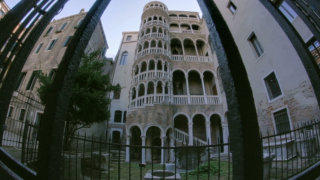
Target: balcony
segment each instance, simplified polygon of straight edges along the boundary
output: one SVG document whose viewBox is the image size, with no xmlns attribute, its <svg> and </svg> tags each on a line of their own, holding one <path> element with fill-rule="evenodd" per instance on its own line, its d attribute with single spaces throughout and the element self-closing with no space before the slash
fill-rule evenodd
<svg viewBox="0 0 320 180">
<path fill-rule="evenodd" d="M 207 96 L 199 95 L 172 95 L 173 96 L 167 95 L 155 95 L 151 94 L 153 95 L 142 96 L 144 97 L 139 97 L 131 101 L 129 109 L 130 108 L 131 109 L 140 107 L 151 106 L 155 104 L 162 104 L 183 105 L 205 105 L 209 104 L 212 105 L 216 105 L 221 104 L 220 99 L 218 96 L 206 95 Z"/>
<path fill-rule="evenodd" d="M 150 38 L 161 38 L 165 40 L 169 40 L 169 36 L 165 35 L 162 33 L 148 33 L 150 34 L 146 34 L 140 38 L 140 41 Z"/>
<path fill-rule="evenodd" d="M 148 48 L 150 49 L 145 49 L 139 52 L 138 53 L 136 58 L 138 58 L 142 57 L 146 55 L 153 54 L 160 54 L 168 56 L 170 56 L 169 51 L 166 50 L 161 48 Z"/>
<path fill-rule="evenodd" d="M 144 24 L 143 25 L 141 28 L 143 27 L 150 26 L 158 26 L 156 25 L 160 26 L 159 25 L 164 27 L 169 28 L 169 25 L 161 21 L 151 20 L 153 21 L 149 21 Z"/>
<path fill-rule="evenodd" d="M 192 56 L 176 55 L 172 55 L 171 58 L 171 60 L 176 61 L 181 61 L 196 62 L 213 62 L 213 60 L 206 56 Z"/>
<path fill-rule="evenodd" d="M 135 84 L 141 81 L 147 80 L 158 79 L 162 79 L 169 78 L 169 73 L 164 71 L 158 70 L 160 71 L 156 71 L 152 70 L 153 71 L 149 71 L 138 74 L 133 77 L 133 83 Z"/>
</svg>

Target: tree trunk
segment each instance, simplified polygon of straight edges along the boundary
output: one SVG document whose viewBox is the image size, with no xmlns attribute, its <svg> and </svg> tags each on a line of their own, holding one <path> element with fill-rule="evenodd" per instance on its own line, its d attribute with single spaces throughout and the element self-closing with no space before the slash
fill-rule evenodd
<svg viewBox="0 0 320 180">
<path fill-rule="evenodd" d="M 49 0 L 44 0 L 39 4 L 38 9 L 34 9 L 23 22 L 14 33 L 12 37 L 11 37 L 6 45 L 5 49 L 1 52 L 0 57 L 0 66 L 1 68 L 9 52 L 13 53 L 14 49 L 18 49 L 17 48 L 11 48 L 14 46 L 16 47 L 19 46 L 22 42 L 22 38 L 20 37 L 21 33 L 27 34 L 29 32 L 23 32 L 28 24 L 37 13 L 38 13 L 39 9 L 43 7 L 48 1 Z M 34 20 L 36 20 L 40 17 L 38 15 L 38 18 Z M 0 82 L 2 78 L 0 76 Z M 15 44 L 17 41 L 17 44 L 16 45 Z M 12 49 L 12 52 L 11 50 Z"/>
<path fill-rule="evenodd" d="M 60 0 L 56 2 L 46 15 L 43 16 L 37 25 L 36 25 L 27 38 L 23 46 L 20 50 L 16 57 L 13 61 L 9 70 L 2 84 L 0 91 L 0 145 L 2 141 L 3 129 L 6 118 L 6 116 L 12 95 L 15 88 L 21 71 L 33 47 L 41 35 L 44 30 L 56 14 L 62 9 L 64 5 L 68 0 Z"/>
<path fill-rule="evenodd" d="M 41 123 L 40 132 L 39 157 L 40 163 L 39 179 L 61 179 L 63 178 L 61 170 L 56 167 L 62 167 L 62 161 L 61 157 L 62 149 L 64 126 L 66 115 L 69 105 L 71 95 L 71 91 L 80 62 L 85 49 L 87 46 L 92 34 L 110 0 L 96 0 L 95 3 L 87 14 L 70 43 L 60 64 L 51 89 L 46 98 L 48 102 L 45 109 L 43 117 L 43 123 Z"/>
<path fill-rule="evenodd" d="M 25 16 L 33 7 L 39 0 L 21 0 L 18 4 L 11 9 L 0 21 L 0 25 L 1 29 L 0 34 L 0 47 L 2 47 L 10 36 L 10 35 L 14 30 L 16 27 Z"/>
</svg>

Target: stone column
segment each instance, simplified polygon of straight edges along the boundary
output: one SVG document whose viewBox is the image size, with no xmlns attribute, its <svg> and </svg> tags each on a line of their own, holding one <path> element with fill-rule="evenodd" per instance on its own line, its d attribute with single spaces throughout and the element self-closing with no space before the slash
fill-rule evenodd
<svg viewBox="0 0 320 180">
<path fill-rule="evenodd" d="M 165 148 L 164 150 L 166 136 L 162 136 L 164 137 L 161 137 L 161 164 L 164 164 L 165 162 L 165 156 L 164 158 L 165 154 Z"/>
<path fill-rule="evenodd" d="M 188 100 L 188 104 L 190 104 L 190 93 L 189 88 L 188 77 L 188 73 L 186 76 L 186 84 L 187 90 Z"/>
<path fill-rule="evenodd" d="M 208 145 L 211 145 L 212 144 L 211 137 L 211 133 L 210 120 L 206 118 L 206 133 L 207 141 Z"/>
<path fill-rule="evenodd" d="M 226 124 L 222 124 L 223 139 L 223 143 L 228 143 L 229 141 L 229 136 L 228 125 Z M 228 146 L 224 146 L 224 151 L 225 153 L 228 152 Z"/>
<path fill-rule="evenodd" d="M 142 148 L 142 149 L 141 153 L 142 151 L 141 162 L 142 164 L 146 164 L 146 149 L 144 148 Z M 145 146 L 146 144 L 146 136 L 141 136 L 142 144 L 142 146 Z"/>
<path fill-rule="evenodd" d="M 202 85 L 203 93 L 205 104 L 207 104 L 207 97 L 205 87 L 203 78 L 203 74 L 201 74 L 201 77 L 200 75 Z"/>
<path fill-rule="evenodd" d="M 197 44 L 193 42 L 195 47 L 196 53 L 197 58 L 199 59 L 199 56 L 197 46 L 196 47 Z"/>
<path fill-rule="evenodd" d="M 126 151 L 126 157 L 125 161 L 128 162 L 130 161 L 130 146 L 129 148 L 130 142 L 130 135 L 127 135 L 126 140 L 126 146 L 127 144 Z"/>
<path fill-rule="evenodd" d="M 193 122 L 192 121 L 188 123 L 189 138 L 189 146 L 192 146 L 193 144 Z"/>
</svg>

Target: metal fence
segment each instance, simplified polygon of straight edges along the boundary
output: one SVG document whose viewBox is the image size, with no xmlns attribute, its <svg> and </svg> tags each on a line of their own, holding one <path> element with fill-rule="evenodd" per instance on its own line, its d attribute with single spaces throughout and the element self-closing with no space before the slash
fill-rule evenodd
<svg viewBox="0 0 320 180">
<path fill-rule="evenodd" d="M 184 146 L 178 143 L 174 143 L 174 146 L 166 147 L 116 144 L 107 142 L 104 136 L 100 138 L 96 137 L 77 134 L 71 137 L 72 141 L 70 148 L 63 151 L 63 165 L 64 179 L 164 179 L 232 179 L 232 154 L 228 143 L 202 146 Z M 320 160 L 320 121 L 314 121 L 302 124 L 285 133 L 272 133 L 269 131 L 266 136 L 261 138 L 264 157 L 264 179 L 286 179 L 302 172 Z M 32 94 L 23 94 L 19 92 L 15 92 L 11 102 L 6 122 L 6 127 L 3 138 L 2 147 L 14 157 L 31 168 L 37 171 L 38 151 L 38 137 L 39 121 L 43 108 L 39 100 L 32 96 Z M 144 152 L 146 163 L 142 164 L 142 152 Z"/>
</svg>

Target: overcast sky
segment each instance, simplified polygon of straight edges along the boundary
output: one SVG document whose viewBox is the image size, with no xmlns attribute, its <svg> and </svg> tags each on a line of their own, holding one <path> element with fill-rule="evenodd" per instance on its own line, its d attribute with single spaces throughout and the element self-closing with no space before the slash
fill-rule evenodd
<svg viewBox="0 0 320 180">
<path fill-rule="evenodd" d="M 145 4 L 152 0 L 112 0 L 103 15 L 101 19 L 106 36 L 109 47 L 106 56 L 109 57 L 115 57 L 121 41 L 122 32 L 127 31 L 139 31 L 140 20 L 142 13 L 143 8 Z M 87 12 L 91 6 L 96 0 L 69 0 L 61 13 L 57 15 L 55 19 L 60 19 L 60 18 L 79 13 L 83 7 Z M 161 2 L 165 3 L 170 10 L 176 10 L 193 11 L 200 12 L 200 9 L 198 5 L 197 0 L 161 0 Z M 13 7 L 20 0 L 5 0 L 9 7 Z"/>
</svg>

